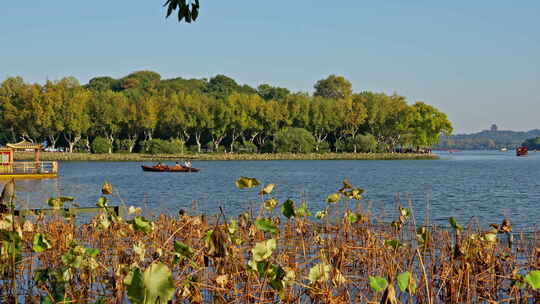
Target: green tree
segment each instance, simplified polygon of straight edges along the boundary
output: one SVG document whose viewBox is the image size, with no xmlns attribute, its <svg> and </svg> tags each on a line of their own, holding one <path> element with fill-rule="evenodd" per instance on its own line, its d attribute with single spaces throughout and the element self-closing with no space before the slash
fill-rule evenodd
<svg viewBox="0 0 540 304">
<path fill-rule="evenodd" d="M 263 102 L 259 96 L 255 94 L 232 94 L 226 101 L 226 106 L 229 110 L 230 117 L 227 129 L 230 139 L 230 152 L 234 152 L 235 143 L 239 137 L 243 137 L 247 135 L 249 139 L 249 142 L 253 143 L 254 138 L 261 129 L 260 123 L 256 120 L 256 114 L 260 109 Z"/>
<path fill-rule="evenodd" d="M 309 117 L 306 129 L 312 133 L 316 141 L 314 150 L 319 151 L 321 146 L 326 141 L 328 137 L 334 130 L 339 129 L 342 125 L 343 117 L 339 116 L 336 100 L 328 99 L 319 97 L 315 97 L 309 104 Z"/>
<path fill-rule="evenodd" d="M 162 103 L 162 108 L 164 109 L 161 114 L 161 118 L 160 120 L 161 124 L 160 128 L 162 134 L 167 134 L 174 137 L 179 139 L 185 143 L 189 140 L 190 136 L 188 132 L 188 126 L 189 120 L 185 111 L 184 104 L 186 97 L 185 93 L 178 94 L 174 93 L 165 98 Z"/>
<path fill-rule="evenodd" d="M 206 88 L 208 84 L 207 79 L 185 79 L 181 77 L 176 77 L 178 78 L 166 79 L 161 81 L 158 85 L 158 89 L 166 92 L 171 94 L 174 93 L 183 93 L 187 94 L 198 93 L 202 93 Z"/>
<path fill-rule="evenodd" d="M 287 128 L 278 132 L 274 137 L 274 147 L 276 152 L 308 153 L 313 151 L 315 144 L 315 139 L 311 133 L 305 129 L 301 128 Z"/>
<path fill-rule="evenodd" d="M 210 116 L 208 122 L 208 130 L 210 134 L 212 141 L 214 149 L 218 149 L 221 143 L 225 137 L 227 132 L 227 129 L 232 126 L 231 123 L 232 116 L 231 109 L 227 103 L 221 100 L 214 99 L 210 99 L 205 106 L 208 107 Z"/>
<path fill-rule="evenodd" d="M 285 109 L 285 113 L 282 112 L 281 114 L 285 114 L 284 119 L 285 125 L 281 127 L 293 127 L 304 128 L 308 126 L 310 117 L 309 116 L 309 109 L 311 101 L 310 97 L 304 94 L 297 93 L 290 95 L 278 104 Z"/>
<path fill-rule="evenodd" d="M 50 81 L 47 81 L 43 88 L 41 100 L 43 111 L 43 117 L 40 121 L 40 127 L 42 130 L 43 134 L 47 139 L 49 144 L 53 149 L 56 148 L 57 142 L 64 128 L 63 120 L 60 114 L 64 97 L 63 95 L 67 93 L 65 88 Z"/>
<path fill-rule="evenodd" d="M 423 102 L 416 102 L 412 107 L 411 131 L 413 135 L 412 145 L 419 147 L 429 147 L 438 143 L 440 139 L 440 134 L 450 135 L 453 130 L 452 125 L 445 114 L 439 111 L 434 107 L 426 104 Z M 495 143 L 493 140 L 492 148 L 495 148 Z"/>
<path fill-rule="evenodd" d="M 41 89 L 39 85 L 27 85 L 21 77 L 9 78 L 5 80 L 0 88 L 0 105 L 3 125 L 11 131 L 14 141 L 18 135 L 24 139 L 35 142 L 40 136 L 37 119 L 41 117 L 43 112 L 40 101 L 40 93 Z"/>
<path fill-rule="evenodd" d="M 351 138 L 350 142 L 352 143 L 353 147 L 353 152 L 356 153 L 357 151 L 356 138 L 366 118 L 367 114 L 366 108 L 362 102 L 358 100 L 349 98 L 347 99 L 336 100 L 336 106 L 337 110 L 336 112 L 339 116 L 342 123 L 340 130 L 339 128 L 340 135 L 338 135 L 338 138 L 342 138 L 346 136 L 350 136 Z"/>
<path fill-rule="evenodd" d="M 60 85 L 64 86 L 67 92 L 62 100 L 61 115 L 63 122 L 64 120 L 63 136 L 69 146 L 69 152 L 72 152 L 75 145 L 90 128 L 91 124 L 88 108 L 88 103 L 91 97 L 91 93 L 85 89 L 79 86 L 73 86 L 67 78 L 60 81 Z"/>
<path fill-rule="evenodd" d="M 137 105 L 137 122 L 145 137 L 145 140 L 149 140 L 153 139 L 153 136 L 158 124 L 158 115 L 160 111 L 159 104 L 160 96 L 154 95 L 133 95 L 129 98 L 133 98 Z"/>
<path fill-rule="evenodd" d="M 127 103 L 127 99 L 124 94 L 107 90 L 108 91 L 97 92 L 94 94 L 89 106 L 90 115 L 93 119 L 92 125 L 95 130 L 95 133 L 104 136 L 107 140 L 109 144 L 109 149 L 108 153 L 112 153 L 112 148 L 122 129 L 124 117 L 122 110 Z"/>
<path fill-rule="evenodd" d="M 351 97 L 352 93 L 352 84 L 346 79 L 342 76 L 330 75 L 325 79 L 319 80 L 314 86 L 315 91 L 314 96 L 332 99 L 345 99 Z"/>
<path fill-rule="evenodd" d="M 127 144 L 127 151 L 132 153 L 140 134 L 142 130 L 139 123 L 139 118 L 141 117 L 139 114 L 139 109 L 137 100 L 134 98 L 130 98 L 126 96 L 126 97 L 122 99 L 123 102 L 119 105 L 119 109 L 122 117 L 121 122 L 121 128 L 125 138 L 123 142 Z"/>
<path fill-rule="evenodd" d="M 92 142 L 91 147 L 93 153 L 110 153 L 112 147 L 108 139 L 101 137 L 97 136 Z"/>
<path fill-rule="evenodd" d="M 237 84 L 235 80 L 229 77 L 220 74 L 210 79 L 208 83 L 206 88 L 205 93 L 215 97 L 215 98 L 224 100 L 225 99 L 234 92 L 238 92 L 240 90 L 241 86 Z"/>
<path fill-rule="evenodd" d="M 243 106 L 246 113 L 245 119 L 245 123 L 243 126 L 243 132 L 241 135 L 244 147 L 250 147 L 251 149 L 255 147 L 255 153 L 257 148 L 254 142 L 257 137 L 263 130 L 263 126 L 265 111 L 268 103 L 263 100 L 258 96 L 253 93 Z"/>
<path fill-rule="evenodd" d="M 202 145 L 201 142 L 201 138 L 203 133 L 209 129 L 209 127 L 212 123 L 212 115 L 208 108 L 208 104 L 212 102 L 212 98 L 205 95 L 199 94 L 192 95 L 188 95 L 185 100 L 184 107 L 187 119 L 186 128 L 187 126 L 188 131 L 195 140 L 197 146 L 197 150 L 200 154 Z"/>
<path fill-rule="evenodd" d="M 354 100 L 363 104 L 367 111 L 367 118 L 364 127 L 364 129 L 375 137 L 379 145 L 383 150 L 390 151 L 400 142 L 401 137 L 409 132 L 412 116 L 412 110 L 407 104 L 405 98 L 396 94 L 389 96 L 382 93 L 363 92 L 354 96 Z"/>
<path fill-rule="evenodd" d="M 139 89 L 148 90 L 154 88 L 159 84 L 161 79 L 161 75 L 153 71 L 136 71 L 126 76 L 120 80 L 120 85 L 121 89 Z"/>
<path fill-rule="evenodd" d="M 92 91 L 105 91 L 109 90 L 116 91 L 120 90 L 120 85 L 121 85 L 119 80 L 106 76 L 104 77 L 97 77 L 90 79 L 88 84 L 84 87 Z"/>
<path fill-rule="evenodd" d="M 358 135 L 355 139 L 355 147 L 357 147 L 360 152 L 368 153 L 375 152 L 377 149 L 377 142 L 374 136 L 370 134 L 365 134 L 361 135 Z"/>
<path fill-rule="evenodd" d="M 256 114 L 255 119 L 257 123 L 257 129 L 252 132 L 250 138 L 254 139 L 260 151 L 263 149 L 267 143 L 267 141 L 270 137 L 281 129 L 286 125 L 287 110 L 282 104 L 274 100 L 270 100 L 272 101 L 265 102 L 260 106 L 260 110 Z"/>
<path fill-rule="evenodd" d="M 288 96 L 290 93 L 289 89 L 279 87 L 275 87 L 268 84 L 262 84 L 257 87 L 257 93 L 265 100 L 281 100 Z"/>
</svg>

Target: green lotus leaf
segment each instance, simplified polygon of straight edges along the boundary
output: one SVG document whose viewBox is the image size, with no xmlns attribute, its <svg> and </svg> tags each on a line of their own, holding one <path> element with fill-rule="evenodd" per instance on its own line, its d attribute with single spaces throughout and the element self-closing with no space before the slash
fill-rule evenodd
<svg viewBox="0 0 540 304">
<path fill-rule="evenodd" d="M 128 274 L 124 280 L 124 284 L 126 285 L 128 298 L 132 303 L 138 304 L 165 303 L 172 299 L 176 288 L 172 279 L 172 274 L 168 267 L 164 264 L 159 262 L 151 264 L 143 273 L 139 268 L 135 268 Z"/>
<path fill-rule="evenodd" d="M 40 233 L 36 233 L 33 237 L 32 243 L 34 252 L 44 252 L 44 251 L 52 248 L 52 246 L 50 242 L 44 234 Z"/>
<path fill-rule="evenodd" d="M 270 239 L 268 240 L 256 243 L 254 247 L 253 247 L 251 251 L 253 256 L 253 261 L 258 262 L 264 261 L 269 257 L 271 256 L 274 250 L 276 250 L 277 246 L 277 241 L 274 239 Z"/>
<path fill-rule="evenodd" d="M 417 284 L 416 280 L 412 275 L 411 273 L 407 271 L 402 273 L 397 276 L 397 280 L 398 286 L 402 292 L 406 291 L 410 293 L 410 294 L 414 294 L 416 290 L 417 286 Z"/>
<path fill-rule="evenodd" d="M 352 224 L 357 222 L 358 220 L 358 215 L 355 213 L 349 210 L 347 210 L 347 212 L 345 214 L 345 219 L 348 223 Z"/>
<path fill-rule="evenodd" d="M 540 271 L 536 270 L 532 271 L 524 278 L 524 280 L 531 288 L 535 290 L 539 288 L 540 288 Z"/>
<path fill-rule="evenodd" d="M 153 222 L 152 222 L 141 216 L 137 216 L 132 220 L 127 223 L 131 224 L 132 228 L 137 231 L 141 231 L 147 234 L 153 231 L 154 226 Z"/>
<path fill-rule="evenodd" d="M 108 207 L 107 201 L 109 200 L 106 197 L 102 196 L 100 197 L 99 197 L 97 202 L 96 205 L 101 208 L 105 208 Z"/>
<path fill-rule="evenodd" d="M 483 238 L 484 240 L 491 243 L 496 243 L 497 241 L 497 234 L 495 233 L 488 233 L 483 236 Z"/>
<path fill-rule="evenodd" d="M 295 209 L 295 217 L 306 217 L 311 216 L 311 213 L 310 213 L 306 202 L 303 202 L 300 207 Z"/>
<path fill-rule="evenodd" d="M 458 231 L 462 231 L 463 229 L 463 227 L 459 224 L 457 222 L 455 218 L 451 217 L 449 218 L 449 222 L 451 226 L 451 227 Z"/>
<path fill-rule="evenodd" d="M 381 292 L 385 290 L 388 286 L 388 282 L 385 278 L 376 276 L 378 277 L 369 276 L 369 284 L 373 291 L 374 290 L 376 292 Z"/>
<path fill-rule="evenodd" d="M 385 240 L 384 245 L 390 247 L 395 250 L 401 248 L 401 247 L 405 247 L 405 244 L 402 243 L 398 240 Z"/>
<path fill-rule="evenodd" d="M 261 218 L 256 220 L 255 223 L 256 228 L 262 231 L 271 233 L 275 234 L 279 233 L 279 229 L 277 228 L 275 224 L 274 224 L 268 219 Z"/>
<path fill-rule="evenodd" d="M 295 216 L 294 201 L 291 200 L 291 199 L 287 199 L 281 206 L 281 211 L 284 216 L 288 218 Z"/>
</svg>

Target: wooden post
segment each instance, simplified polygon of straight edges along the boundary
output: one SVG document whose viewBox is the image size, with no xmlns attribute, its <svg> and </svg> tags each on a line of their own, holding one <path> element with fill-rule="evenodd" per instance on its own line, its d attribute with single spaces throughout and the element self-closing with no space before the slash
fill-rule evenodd
<svg viewBox="0 0 540 304">
<path fill-rule="evenodd" d="M 10 149 L 9 158 L 9 167 L 8 172 L 12 173 L 14 171 L 13 167 L 14 159 L 14 150 L 12 149 Z"/>
</svg>

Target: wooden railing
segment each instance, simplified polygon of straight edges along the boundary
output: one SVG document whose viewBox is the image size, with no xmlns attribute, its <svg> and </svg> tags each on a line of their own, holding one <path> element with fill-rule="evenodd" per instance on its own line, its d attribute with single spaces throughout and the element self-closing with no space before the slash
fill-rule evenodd
<svg viewBox="0 0 540 304">
<path fill-rule="evenodd" d="M 54 174 L 58 173 L 58 162 L 54 161 L 50 161 L 46 162 L 14 162 L 10 164 L 6 165 L 0 165 L 0 174 Z"/>
</svg>

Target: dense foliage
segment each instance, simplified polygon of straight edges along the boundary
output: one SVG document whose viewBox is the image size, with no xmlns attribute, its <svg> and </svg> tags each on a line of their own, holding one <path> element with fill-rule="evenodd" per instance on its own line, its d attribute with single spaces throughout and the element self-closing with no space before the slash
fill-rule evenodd
<svg viewBox="0 0 540 304">
<path fill-rule="evenodd" d="M 312 134 L 305 129 L 301 128 L 287 128 L 278 132 L 274 137 L 274 149 L 278 152 L 308 153 L 312 151 L 315 143 L 315 139 Z"/>
<path fill-rule="evenodd" d="M 240 85 L 233 79 L 220 74 L 210 79 L 161 79 L 160 74 L 150 71 L 138 71 L 119 79 L 98 76 L 82 86 L 72 77 L 47 82 L 43 85 L 25 83 L 21 77 L 7 78 L 0 86 L 0 113 L 1 139 L 12 141 L 23 139 L 35 142 L 46 141 L 51 148 L 66 147 L 68 151 L 88 151 L 95 137 L 105 137 L 113 151 L 132 152 L 149 150 L 142 142 L 157 139 L 168 141 L 175 140 L 182 151 L 185 144 L 191 150 L 199 152 L 206 148 L 215 151 L 256 150 L 260 152 L 275 152 L 274 136 L 289 128 L 301 128 L 314 139 L 307 142 L 310 146 L 301 151 L 391 151 L 397 147 L 428 147 L 438 142 L 440 133 L 451 134 L 452 127 L 445 114 L 421 101 L 409 106 L 403 96 L 369 92 L 353 93 L 351 84 L 344 77 L 332 75 L 317 82 L 313 96 L 303 93 L 291 93 L 288 89 L 262 84 L 256 89 L 246 85 Z M 156 154 L 169 150 L 164 142 L 155 142 Z M 368 144 L 363 136 L 375 139 Z M 278 151 L 293 152 L 293 146 L 287 145 L 292 148 Z"/>
<path fill-rule="evenodd" d="M 524 141 L 531 138 L 540 137 L 540 130 L 536 129 L 525 132 L 519 131 L 511 131 L 485 130 L 477 133 L 469 134 L 461 134 L 449 136 L 442 136 L 440 142 L 435 148 L 449 149 L 472 150 L 485 150 L 506 148 L 511 149 L 521 145 Z"/>
<path fill-rule="evenodd" d="M 165 140 L 157 139 L 151 139 L 153 140 L 148 140 L 141 142 L 141 151 L 145 153 L 152 154 L 176 154 L 184 152 L 184 142 L 178 139 Z"/>
<path fill-rule="evenodd" d="M 93 153 L 108 153 L 111 151 L 112 147 L 109 142 L 105 138 L 97 136 L 92 142 L 91 147 Z"/>
</svg>

